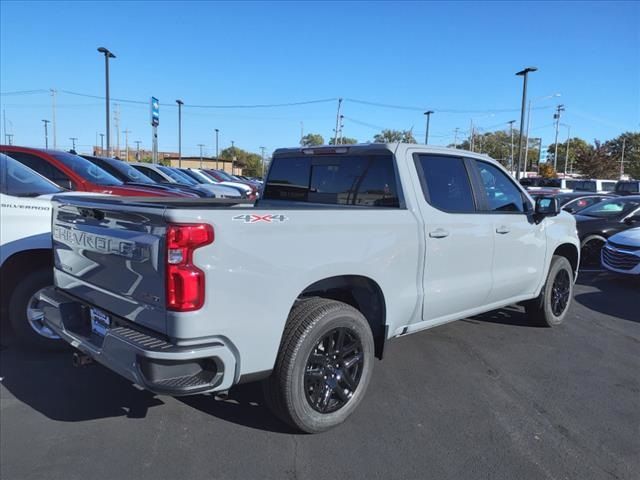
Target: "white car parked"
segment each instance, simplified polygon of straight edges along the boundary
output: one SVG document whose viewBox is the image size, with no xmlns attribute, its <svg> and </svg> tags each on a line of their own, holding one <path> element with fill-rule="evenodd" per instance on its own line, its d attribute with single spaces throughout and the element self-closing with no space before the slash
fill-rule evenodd
<svg viewBox="0 0 640 480">
<path fill-rule="evenodd" d="M 618 273 L 636 275 L 640 275 L 640 227 L 626 230 L 610 237 L 602 250 L 601 257 L 603 267 L 611 271 Z"/>
<path fill-rule="evenodd" d="M 7 313 L 13 328 L 20 340 L 31 345 L 48 348 L 65 344 L 57 341 L 57 335 L 43 323 L 43 313 L 39 307 L 38 292 L 53 284 L 51 226 L 51 200 L 54 195 L 62 193 L 72 196 L 100 195 L 83 192 L 67 192 L 21 163 L 1 153 L 0 155 L 0 305 Z"/>
</svg>

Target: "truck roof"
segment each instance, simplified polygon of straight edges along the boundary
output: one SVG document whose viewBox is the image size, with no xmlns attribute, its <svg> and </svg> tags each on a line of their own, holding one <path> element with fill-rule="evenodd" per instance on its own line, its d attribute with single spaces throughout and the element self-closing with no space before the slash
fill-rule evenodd
<svg viewBox="0 0 640 480">
<path fill-rule="evenodd" d="M 480 158 L 486 160 L 491 158 L 487 155 L 465 150 L 445 147 L 408 143 L 364 143 L 362 144 L 336 145 L 326 145 L 303 147 L 279 148 L 274 151 L 274 156 L 279 155 L 285 155 L 287 156 L 302 153 L 314 154 L 313 153 L 326 154 L 333 150 L 338 154 L 343 153 L 364 153 L 374 150 L 387 150 L 398 155 L 409 150 L 425 153 L 456 155 L 463 155 L 469 157 Z"/>
</svg>

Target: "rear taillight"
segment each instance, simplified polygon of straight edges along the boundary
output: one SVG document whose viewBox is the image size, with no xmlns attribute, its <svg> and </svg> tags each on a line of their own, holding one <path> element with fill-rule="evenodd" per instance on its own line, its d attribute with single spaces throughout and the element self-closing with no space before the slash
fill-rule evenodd
<svg viewBox="0 0 640 480">
<path fill-rule="evenodd" d="M 168 226 L 166 240 L 166 264 L 167 268 L 166 287 L 166 299 L 167 309 L 181 312 L 197 310 L 204 304 L 205 290 L 205 276 L 203 271 L 193 265 L 193 253 L 196 249 L 214 242 L 214 230 L 209 224 L 174 224 Z"/>
</svg>

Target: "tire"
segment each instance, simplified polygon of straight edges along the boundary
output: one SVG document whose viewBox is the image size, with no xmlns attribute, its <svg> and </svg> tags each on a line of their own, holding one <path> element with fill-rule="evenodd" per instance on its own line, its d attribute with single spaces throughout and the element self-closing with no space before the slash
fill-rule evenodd
<svg viewBox="0 0 640 480">
<path fill-rule="evenodd" d="M 592 235 L 584 239 L 581 244 L 581 267 L 596 267 L 601 265 L 601 250 L 606 242 L 605 238 L 598 235 Z"/>
<path fill-rule="evenodd" d="M 51 286 L 53 282 L 52 272 L 51 268 L 42 268 L 26 275 L 18 284 L 12 292 L 9 308 L 9 318 L 15 334 L 23 345 L 46 350 L 63 350 L 67 345 L 38 319 L 38 306 L 37 295 L 41 289 Z"/>
<path fill-rule="evenodd" d="M 552 259 L 547 278 L 539 296 L 535 299 L 525 303 L 525 310 L 530 320 L 535 324 L 540 326 L 551 327 L 559 325 L 563 322 L 571 305 L 573 294 L 574 279 L 571 265 L 569 261 L 566 257 L 554 255 Z M 564 301 L 558 298 L 563 297 Z"/>
<path fill-rule="evenodd" d="M 276 416 L 296 429 L 308 433 L 318 433 L 334 427 L 345 421 L 356 408 L 364 396 L 372 374 L 374 354 L 374 340 L 369 324 L 359 311 L 342 302 L 315 297 L 300 302 L 292 309 L 287 322 L 273 372 L 263 383 L 267 403 Z M 338 353 L 342 346 L 342 354 Z"/>
</svg>

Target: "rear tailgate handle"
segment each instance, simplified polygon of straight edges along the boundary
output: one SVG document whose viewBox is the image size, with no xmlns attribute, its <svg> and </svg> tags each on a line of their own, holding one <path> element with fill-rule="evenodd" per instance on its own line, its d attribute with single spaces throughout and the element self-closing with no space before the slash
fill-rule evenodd
<svg viewBox="0 0 640 480">
<path fill-rule="evenodd" d="M 496 233 L 501 234 L 506 234 L 510 232 L 510 229 L 507 227 L 503 225 L 496 228 Z"/>
<path fill-rule="evenodd" d="M 443 229 L 439 228 L 435 230 L 430 232 L 429 233 L 429 237 L 434 238 L 444 238 L 449 236 L 449 232 Z"/>
</svg>

